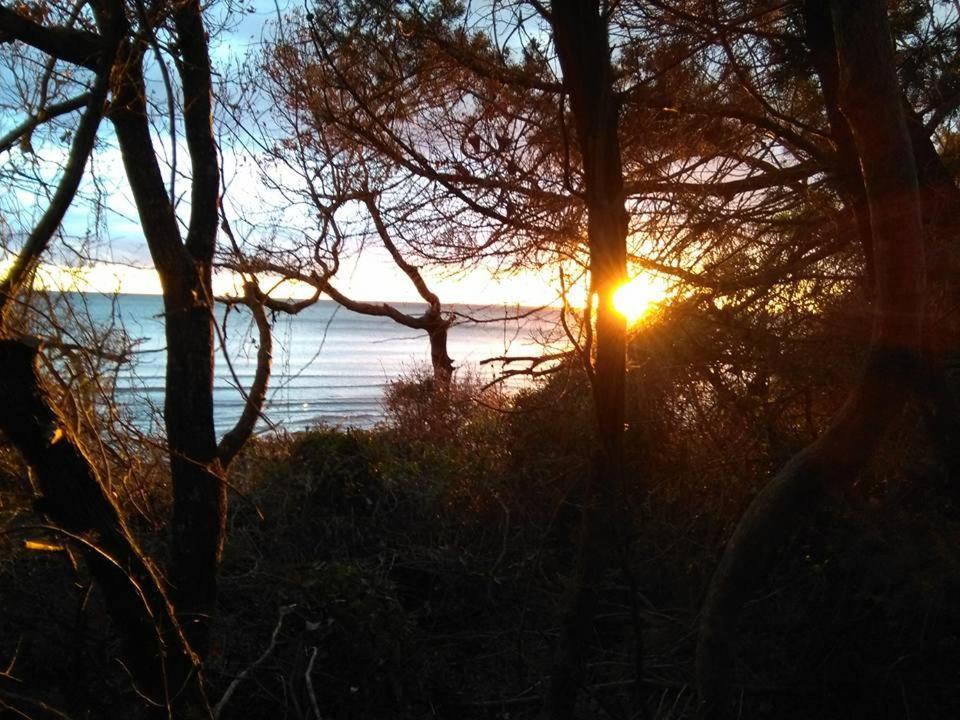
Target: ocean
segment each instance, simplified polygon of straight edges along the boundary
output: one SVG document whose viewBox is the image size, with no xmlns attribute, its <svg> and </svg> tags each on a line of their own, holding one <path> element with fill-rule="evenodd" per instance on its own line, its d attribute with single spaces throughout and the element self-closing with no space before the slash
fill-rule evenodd
<svg viewBox="0 0 960 720">
<path fill-rule="evenodd" d="M 331 301 L 322 301 L 294 316 L 279 314 L 274 318 L 273 369 L 264 413 L 269 421 L 261 421 L 260 430 L 273 426 L 293 431 L 320 425 L 331 425 L 369 428 L 384 419 L 383 396 L 386 385 L 419 369 L 429 371 L 429 343 L 426 334 L 404 327 L 387 318 L 353 314 Z M 107 322 L 113 309 L 129 337 L 137 342 L 132 362 L 122 368 L 117 377 L 117 397 L 140 427 L 150 431 L 161 425 L 165 374 L 165 344 L 161 297 L 153 295 L 120 295 L 115 298 L 85 293 L 86 314 L 100 322 Z M 457 374 L 472 373 L 491 380 L 498 367 L 479 365 L 484 358 L 508 355 L 534 355 L 544 352 L 545 343 L 557 342 L 558 311 L 498 306 L 453 306 L 449 308 L 485 322 L 460 321 L 449 331 L 448 352 L 457 366 Z M 220 341 L 217 345 L 215 385 L 215 422 L 218 433 L 226 432 L 241 414 L 245 400 L 237 385 L 248 389 L 255 371 L 257 346 L 249 313 L 243 308 L 230 311 L 225 327 L 225 343 L 231 363 L 228 367 Z M 397 308 L 406 313 L 423 313 L 422 304 L 398 303 Z M 522 378 L 510 380 L 508 388 L 517 389 L 526 381 Z M 222 325 L 224 308 L 218 305 L 217 316 Z"/>
</svg>

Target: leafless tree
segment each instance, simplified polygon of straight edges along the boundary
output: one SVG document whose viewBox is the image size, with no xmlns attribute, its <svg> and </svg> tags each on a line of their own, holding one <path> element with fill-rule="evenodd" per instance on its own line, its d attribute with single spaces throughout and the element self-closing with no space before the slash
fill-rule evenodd
<svg viewBox="0 0 960 720">
<path fill-rule="evenodd" d="M 1 289 L 7 363 L 4 379 L 35 423 L 17 426 L 17 415 L 8 415 L 3 427 L 40 477 L 41 492 L 51 500 L 47 515 L 86 547 L 115 615 L 127 637 L 136 681 L 150 699 L 166 709 L 174 701 L 205 713 L 206 704 L 199 662 L 209 647 L 209 624 L 216 605 L 217 569 L 224 539 L 226 503 L 225 469 L 252 429 L 247 413 L 219 444 L 214 433 L 212 400 L 214 327 L 211 274 L 218 227 L 219 161 L 211 124 L 213 84 L 207 33 L 200 2 L 145 5 L 106 2 L 89 5 L 89 12 L 58 9 L 35 18 L 20 10 L 0 8 L 2 41 L 41 52 L 49 58 L 49 68 L 61 62 L 76 69 L 82 101 L 68 100 L 38 110 L 5 138 L 5 148 L 36 130 L 37 125 L 65 112 L 84 110 L 68 161 L 45 213 L 28 237 Z M 140 553 L 121 516 L 75 438 L 66 435 L 35 377 L 36 347 L 16 337 L 16 329 L 6 323 L 75 196 L 104 115 L 111 121 L 149 249 L 163 288 L 167 354 L 164 416 L 173 484 L 171 603 L 153 566 Z M 160 35 L 173 45 L 179 88 L 168 96 L 170 114 L 179 106 L 190 164 L 190 206 L 183 234 L 172 189 L 166 186 L 151 126 L 152 114 L 143 68 L 146 53 L 161 48 Z M 84 538 L 92 530 L 100 536 L 96 543 Z"/>
</svg>

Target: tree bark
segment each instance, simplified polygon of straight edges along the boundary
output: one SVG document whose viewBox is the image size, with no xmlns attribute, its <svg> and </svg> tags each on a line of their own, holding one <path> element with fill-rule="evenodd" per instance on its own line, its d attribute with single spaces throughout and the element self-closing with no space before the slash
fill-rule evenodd
<svg viewBox="0 0 960 720">
<path fill-rule="evenodd" d="M 597 296 L 596 355 L 593 368 L 593 392 L 595 419 L 591 467 L 585 490 L 579 554 L 563 615 L 546 704 L 547 715 L 556 720 L 571 718 L 583 678 L 584 661 L 589 648 L 600 585 L 611 554 L 617 552 L 623 528 L 622 495 L 626 320 L 613 307 L 613 294 L 626 278 L 626 244 L 627 222 L 619 136 L 619 108 L 614 88 L 607 25 L 596 0 L 553 2 L 550 18 L 565 89 L 569 95 L 583 167 L 583 181 L 588 220 L 588 237 L 592 290 Z"/>
<path fill-rule="evenodd" d="M 100 37 L 95 33 L 70 27 L 59 26 L 45 27 L 35 22 L 17 10 L 9 7 L 0 6 L 0 42 L 5 42 L 12 37 L 58 59 L 96 71 L 100 63 L 100 54 L 105 50 Z"/>
<path fill-rule="evenodd" d="M 177 29 L 184 57 L 179 64 L 184 87 L 187 140 L 192 162 L 191 214 L 186 241 L 182 241 L 173 207 L 167 195 L 150 134 L 142 67 L 143 46 L 128 46 L 121 65 L 111 116 L 140 220 L 163 290 L 167 352 L 164 413 L 174 498 L 171 532 L 172 547 L 171 578 L 177 612 L 192 647 L 204 658 L 209 650 L 209 625 L 216 605 L 218 568 L 224 540 L 227 500 L 222 468 L 218 457 L 213 415 L 214 341 L 211 276 L 217 226 L 218 168 L 210 121 L 209 58 L 197 46 L 196 32 L 201 46 L 206 47 L 197 3 L 188 3 L 178 11 Z M 178 18 L 184 12 L 196 14 L 196 23 Z M 206 72 L 196 70 L 206 62 Z"/>
<path fill-rule="evenodd" d="M 178 614 L 191 642 L 203 658 L 209 650 L 209 627 L 216 605 L 218 568 L 224 540 L 227 502 L 223 473 L 219 459 L 213 420 L 213 334 L 210 304 L 197 298 L 201 292 L 210 298 L 210 285 L 208 279 L 199 281 L 187 297 L 165 295 L 167 354 L 165 417 L 174 495 L 174 506 L 171 526 L 172 548 L 171 575 Z"/>
<path fill-rule="evenodd" d="M 864 260 L 864 285 L 868 296 L 872 296 L 874 276 L 873 240 L 868 203 L 854 137 L 849 124 L 840 107 L 840 72 L 830 12 L 829 0 L 805 0 L 803 7 L 806 43 L 810 54 L 810 59 L 820 84 L 827 116 L 833 141 L 836 148 L 838 164 L 836 180 L 841 198 L 853 217 Z"/>
<path fill-rule="evenodd" d="M 751 503 L 728 543 L 712 581 L 701 616 L 697 663 L 697 679 L 703 715 L 717 717 L 724 715 L 729 664 L 740 612 L 774 553 L 811 508 L 823 502 L 826 490 L 847 482 L 865 467 L 890 421 L 898 415 L 922 370 L 922 323 L 925 295 L 924 247 L 916 168 L 896 75 L 892 41 L 883 0 L 846 0 L 831 4 L 832 22 L 838 57 L 840 107 L 854 136 L 870 213 L 873 242 L 875 299 L 872 341 L 859 384 L 822 436 L 791 459 Z"/>
<path fill-rule="evenodd" d="M 247 394 L 243 411 L 233 428 L 224 434 L 219 443 L 217 451 L 221 466 L 225 472 L 235 457 L 250 438 L 263 411 L 268 387 L 272 364 L 272 330 L 265 311 L 264 296 L 254 279 L 244 283 L 244 296 L 242 301 L 250 310 L 257 328 L 259 343 L 256 369 L 253 381 Z"/>
<path fill-rule="evenodd" d="M 165 717 L 169 709 L 209 716 L 209 706 L 205 698 L 199 660 L 183 634 L 156 570 L 139 548 L 116 505 L 104 487 L 96 471 L 67 429 L 59 424 L 36 371 L 38 347 L 19 341 L 0 339 L 0 397 L 0 428 L 25 458 L 40 495 L 35 506 L 77 546 L 105 600 L 107 608 L 123 639 L 127 666 L 138 691 L 147 697 Z"/>
<path fill-rule="evenodd" d="M 434 379 L 438 386 L 444 390 L 449 390 L 454 369 L 453 359 L 448 355 L 447 346 L 448 332 L 450 323 L 442 317 L 428 329 L 430 345 L 431 361 L 434 375 Z"/>
<path fill-rule="evenodd" d="M 915 159 L 922 212 L 928 287 L 928 303 L 924 333 L 925 360 L 926 366 L 917 388 L 928 435 L 942 465 L 953 479 L 960 478 L 960 414 L 946 371 L 949 356 L 955 354 L 960 344 L 960 326 L 956 318 L 960 297 L 955 279 L 958 272 L 957 226 L 960 219 L 960 193 L 919 118 L 903 97 L 907 128 Z M 805 36 L 811 59 L 821 85 L 827 114 L 839 161 L 839 184 L 841 195 L 855 218 L 864 255 L 868 286 L 873 275 L 872 239 L 866 195 L 853 136 L 848 123 L 840 110 L 839 91 L 840 79 L 828 0 L 806 0 L 804 4 Z"/>
</svg>

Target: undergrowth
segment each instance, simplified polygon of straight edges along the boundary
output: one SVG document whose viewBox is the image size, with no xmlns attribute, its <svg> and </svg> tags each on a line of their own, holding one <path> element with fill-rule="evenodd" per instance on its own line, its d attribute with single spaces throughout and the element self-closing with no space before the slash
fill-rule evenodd
<svg viewBox="0 0 960 720">
<path fill-rule="evenodd" d="M 535 717 L 548 675 L 562 600 L 576 554 L 580 504 L 590 455 L 588 391 L 579 370 L 568 368 L 514 398 L 486 394 L 476 382 L 456 383 L 448 392 L 421 375 L 391 388 L 384 425 L 371 430 L 320 428 L 294 435 L 259 438 L 247 447 L 231 471 L 232 503 L 213 648 L 205 670 L 214 700 L 232 688 L 222 717 L 327 717 L 334 718 Z M 958 702 L 955 668 L 960 657 L 960 572 L 954 550 L 959 529 L 951 485 L 922 441 L 921 419 L 910 414 L 872 472 L 820 513 L 779 553 L 762 590 L 746 609 L 735 672 L 745 717 L 950 717 Z M 629 718 L 641 701 L 653 718 L 693 717 L 692 662 L 698 609 L 723 543 L 743 507 L 784 453 L 827 420 L 842 372 L 817 386 L 801 373 L 809 398 L 788 383 L 764 389 L 764 403 L 739 409 L 676 389 L 689 383 L 656 357 L 693 349 L 645 344 L 641 335 L 632 348 L 627 431 L 628 477 L 626 497 L 633 523 L 628 565 L 611 560 L 597 618 L 581 709 L 583 717 Z M 0 552 L 1 660 L 21 690 L 63 708 L 86 708 L 87 717 L 105 717 L 134 702 L 98 593 L 64 552 L 30 552 L 21 543 L 27 537 L 46 537 L 29 505 L 29 488 L 14 456 L 5 451 L 0 468 L 0 510 L 5 528 Z M 147 521 L 137 527 L 161 559 L 166 539 Z M 140 487 L 151 507 L 164 507 L 165 486 Z M 780 415 L 747 424 L 736 412 L 759 412 L 774 404 Z M 642 647 L 643 685 L 635 687 L 637 646 Z M 634 619 L 639 617 L 642 643 L 636 643 Z"/>
</svg>

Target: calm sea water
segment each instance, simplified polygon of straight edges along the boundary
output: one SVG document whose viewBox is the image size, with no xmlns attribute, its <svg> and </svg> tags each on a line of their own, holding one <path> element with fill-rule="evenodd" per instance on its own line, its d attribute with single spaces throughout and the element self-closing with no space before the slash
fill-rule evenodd
<svg viewBox="0 0 960 720">
<path fill-rule="evenodd" d="M 419 368 L 429 368 L 429 345 L 426 334 L 402 326 L 389 319 L 353 314 L 326 300 L 294 316 L 279 315 L 275 318 L 273 370 L 265 413 L 271 423 L 292 430 L 323 424 L 369 427 L 383 418 L 382 398 L 387 384 Z M 118 398 L 131 410 L 138 424 L 148 427 L 161 422 L 165 368 L 165 347 L 161 297 L 144 295 L 123 295 L 115 299 L 90 294 L 84 297 L 91 317 L 106 320 L 114 306 L 128 334 L 139 342 L 133 363 L 121 371 L 118 381 Z M 528 355 L 543 352 L 543 343 L 556 335 L 556 311 L 540 311 L 526 318 L 522 308 L 454 306 L 458 310 L 489 322 L 479 323 L 463 322 L 450 329 L 448 351 L 461 373 L 472 372 L 491 378 L 494 367 L 478 365 L 485 358 L 506 355 Z M 248 389 L 255 370 L 257 343 L 248 313 L 244 309 L 231 311 L 226 322 L 226 344 L 233 370 L 232 374 L 219 342 L 216 355 L 215 422 L 220 434 L 230 428 L 243 409 L 244 399 L 236 384 Z M 418 314 L 425 308 L 415 304 L 399 304 L 401 311 Z M 222 306 L 217 317 L 224 318 Z"/>
</svg>

